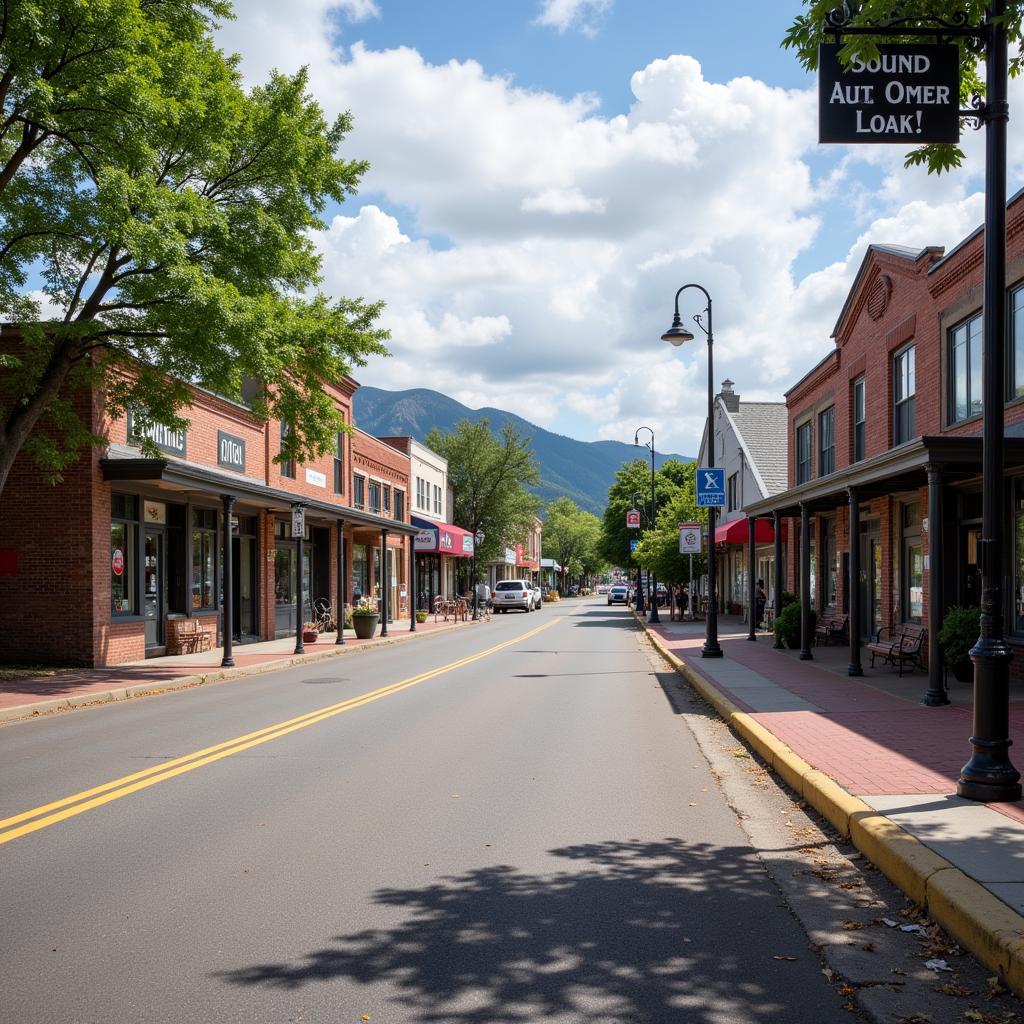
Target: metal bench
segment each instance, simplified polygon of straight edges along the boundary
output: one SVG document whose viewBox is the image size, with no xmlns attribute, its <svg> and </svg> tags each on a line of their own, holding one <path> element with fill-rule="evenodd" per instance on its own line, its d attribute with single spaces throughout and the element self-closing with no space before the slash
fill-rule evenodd
<svg viewBox="0 0 1024 1024">
<path fill-rule="evenodd" d="M 904 666 L 909 663 L 912 667 L 924 668 L 921 658 L 921 651 L 927 640 L 927 630 L 920 625 L 910 623 L 892 627 L 884 627 L 878 631 L 874 640 L 865 645 L 872 657 L 871 666 L 874 667 L 875 658 L 879 656 L 883 657 L 883 664 L 887 663 L 898 667 L 900 677 L 902 677 Z"/>
<path fill-rule="evenodd" d="M 845 639 L 848 617 L 834 609 L 825 609 L 815 625 L 815 642 L 829 645 L 833 640 L 842 643 Z"/>
</svg>

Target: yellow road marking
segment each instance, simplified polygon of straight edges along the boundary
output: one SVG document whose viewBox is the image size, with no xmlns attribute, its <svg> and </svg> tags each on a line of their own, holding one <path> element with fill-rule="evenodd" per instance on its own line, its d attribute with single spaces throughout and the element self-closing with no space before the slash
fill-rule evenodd
<svg viewBox="0 0 1024 1024">
<path fill-rule="evenodd" d="M 0 820 L 0 845 L 198 768 L 381 699 L 446 673 L 463 667 L 536 635 L 567 616 L 563 615 L 519 636 L 467 657 L 375 690 L 200 750 L 18 814 Z"/>
</svg>

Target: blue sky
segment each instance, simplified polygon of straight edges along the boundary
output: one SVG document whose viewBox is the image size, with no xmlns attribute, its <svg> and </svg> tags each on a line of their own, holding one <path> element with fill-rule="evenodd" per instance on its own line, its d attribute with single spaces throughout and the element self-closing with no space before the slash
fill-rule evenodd
<svg viewBox="0 0 1024 1024">
<path fill-rule="evenodd" d="M 832 328 L 869 242 L 953 246 L 981 221 L 981 139 L 967 133 L 968 166 L 940 179 L 904 169 L 900 146 L 820 147 L 816 140 L 815 81 L 780 44 L 798 2 L 711 4 L 680 0 L 237 0 L 237 18 L 220 29 L 220 44 L 240 54 L 247 82 L 260 83 L 272 69 L 309 68 L 311 89 L 328 114 L 351 110 L 355 124 L 343 155 L 371 163 L 358 195 L 332 211 L 316 241 L 323 255 L 325 292 L 384 300 L 391 354 L 355 371 L 360 382 L 390 389 L 430 386 L 472 406 L 495 405 L 577 438 L 630 440 L 641 422 L 656 428 L 660 450 L 695 454 L 703 427 L 706 369 L 704 346 L 671 350 L 660 341 L 678 285 L 697 280 L 715 296 L 716 379 L 732 378 L 741 397 L 774 401 L 830 349 Z M 1009 177 L 1011 192 L 1024 181 L 1024 137 L 1011 115 Z M 1024 107 L 1024 83 L 1011 84 L 1011 112 Z M 689 295 L 682 310 L 687 317 L 701 308 Z"/>
</svg>

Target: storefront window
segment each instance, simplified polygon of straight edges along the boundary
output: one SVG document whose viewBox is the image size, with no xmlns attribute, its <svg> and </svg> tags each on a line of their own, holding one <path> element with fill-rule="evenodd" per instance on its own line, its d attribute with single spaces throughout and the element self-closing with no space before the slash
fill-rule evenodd
<svg viewBox="0 0 1024 1024">
<path fill-rule="evenodd" d="M 213 609 L 215 605 L 216 583 L 215 566 L 216 562 L 217 538 L 216 528 L 217 514 L 215 510 L 203 509 L 192 509 L 192 555 L 191 606 L 193 610 Z"/>
<path fill-rule="evenodd" d="M 134 523 L 111 521 L 111 609 L 113 615 L 133 615 L 138 613 L 136 591 L 136 546 L 137 528 Z"/>
<path fill-rule="evenodd" d="M 903 537 L 903 550 L 901 591 L 904 621 L 921 623 L 923 619 L 923 561 L 921 537 L 920 505 L 916 502 L 909 502 L 902 505 L 901 522 Z"/>
<path fill-rule="evenodd" d="M 369 575 L 369 566 L 366 545 L 354 544 L 352 560 L 352 594 L 353 602 L 358 602 L 362 597 L 371 595 Z"/>
<path fill-rule="evenodd" d="M 1013 363 L 1013 371 L 1010 392 L 1012 397 L 1024 396 L 1024 287 L 1016 289 L 1011 295 L 1012 311 L 1011 319 Z"/>
</svg>

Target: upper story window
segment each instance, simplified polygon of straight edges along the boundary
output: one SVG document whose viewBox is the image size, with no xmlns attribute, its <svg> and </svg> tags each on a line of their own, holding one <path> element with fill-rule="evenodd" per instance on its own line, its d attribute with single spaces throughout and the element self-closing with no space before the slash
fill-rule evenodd
<svg viewBox="0 0 1024 1024">
<path fill-rule="evenodd" d="M 812 427 L 809 421 L 797 427 L 796 434 L 796 484 L 806 483 L 811 479 L 812 457 Z"/>
<path fill-rule="evenodd" d="M 296 464 L 294 459 L 288 459 L 280 463 L 280 472 L 282 477 L 294 479 L 296 475 Z M 280 439 L 283 445 L 290 434 L 290 428 L 283 420 L 280 424 Z"/>
<path fill-rule="evenodd" d="M 865 458 L 866 452 L 866 390 L 865 379 L 861 377 L 853 383 L 853 462 L 858 462 Z"/>
<path fill-rule="evenodd" d="M 429 491 L 427 482 L 423 479 L 417 476 L 416 481 L 416 508 L 429 511 Z"/>
<path fill-rule="evenodd" d="M 379 514 L 381 511 L 381 492 L 382 488 L 380 482 L 371 480 L 369 483 L 368 493 L 369 499 L 369 510 L 374 513 Z"/>
<path fill-rule="evenodd" d="M 1024 286 L 1014 290 L 1011 294 L 1011 320 L 1012 342 L 1011 348 L 1013 365 L 1010 375 L 1010 397 L 1017 397 L 1024 396 Z"/>
<path fill-rule="evenodd" d="M 439 485 L 434 485 L 433 489 L 434 495 L 434 513 L 440 515 L 442 511 L 441 489 Z"/>
<path fill-rule="evenodd" d="M 819 464 L 818 471 L 818 476 L 826 476 L 835 471 L 835 434 L 834 429 L 835 413 L 834 406 L 826 410 L 819 414 L 818 421 Z"/>
<path fill-rule="evenodd" d="M 344 470 L 344 445 L 345 431 L 338 431 L 336 438 L 336 450 L 334 460 L 334 494 L 343 494 Z"/>
<path fill-rule="evenodd" d="M 383 488 L 383 510 L 385 514 L 390 514 L 391 508 L 391 490 L 390 486 L 386 485 Z"/>
<path fill-rule="evenodd" d="M 739 508 L 739 475 L 738 472 L 730 475 L 727 481 L 727 511 L 733 511 Z"/>
<path fill-rule="evenodd" d="M 950 330 L 948 337 L 948 421 L 953 424 L 982 413 L 982 317 L 980 313 Z"/>
<path fill-rule="evenodd" d="M 405 515 L 405 496 L 403 491 L 396 489 L 394 491 L 394 519 L 404 521 Z"/>
<path fill-rule="evenodd" d="M 915 406 L 916 382 L 915 359 L 915 346 L 911 344 L 896 354 L 893 361 L 894 379 L 893 444 L 898 445 L 910 440 L 915 434 L 916 429 Z"/>
<path fill-rule="evenodd" d="M 365 509 L 365 494 L 366 478 L 358 475 L 353 475 L 353 504 L 356 509 Z"/>
</svg>

